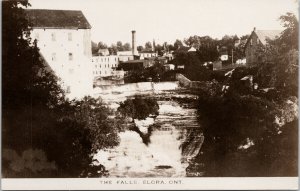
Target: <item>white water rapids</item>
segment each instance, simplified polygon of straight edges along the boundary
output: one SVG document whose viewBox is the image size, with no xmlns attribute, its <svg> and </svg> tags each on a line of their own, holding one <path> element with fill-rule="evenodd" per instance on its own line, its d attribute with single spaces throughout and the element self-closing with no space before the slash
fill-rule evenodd
<svg viewBox="0 0 300 191">
<path fill-rule="evenodd" d="M 186 177 L 186 169 L 189 164 L 189 159 L 197 155 L 201 147 L 203 140 L 202 134 L 195 137 L 183 148 L 182 145 L 187 139 L 189 133 L 188 129 L 200 127 L 197 121 L 196 109 L 188 108 L 180 106 L 175 100 L 171 99 L 167 101 L 159 101 L 159 114 L 154 121 L 152 117 L 142 121 L 135 120 L 136 124 L 143 133 L 147 133 L 149 125 L 156 124 L 157 128 L 154 128 L 150 137 L 150 143 L 146 146 L 142 141 L 142 139 L 137 132 L 128 130 L 119 133 L 120 139 L 120 144 L 113 149 L 101 150 L 93 157 L 98 161 L 93 164 L 103 164 L 111 177 Z M 117 108 L 118 104 L 117 100 L 112 101 L 108 99 L 108 101 L 112 108 Z M 121 98 L 119 95 L 119 101 L 125 100 L 125 97 Z"/>
</svg>

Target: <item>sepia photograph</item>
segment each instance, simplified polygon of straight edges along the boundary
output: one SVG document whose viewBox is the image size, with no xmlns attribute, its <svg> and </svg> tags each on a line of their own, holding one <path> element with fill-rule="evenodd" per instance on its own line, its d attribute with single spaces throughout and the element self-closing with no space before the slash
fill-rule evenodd
<svg viewBox="0 0 300 191">
<path fill-rule="evenodd" d="M 2 0 L 2 128 L 1 175 L 6 189 L 22 188 L 20 181 L 51 180 L 80 182 L 95 181 L 98 185 L 123 186 L 141 186 L 138 188 L 170 188 L 201 189 L 188 181 L 208 181 L 215 186 L 224 178 L 256 178 L 266 183 L 275 182 L 272 188 L 285 188 L 283 180 L 296 180 L 291 185 L 286 184 L 287 188 L 297 189 L 298 173 L 298 111 L 299 23 L 298 0 L 59 0 Z M 250 190 L 255 183 L 248 183 Z M 238 185 L 232 184 L 233 190 Z M 281 187 L 275 187 L 281 182 Z"/>
</svg>

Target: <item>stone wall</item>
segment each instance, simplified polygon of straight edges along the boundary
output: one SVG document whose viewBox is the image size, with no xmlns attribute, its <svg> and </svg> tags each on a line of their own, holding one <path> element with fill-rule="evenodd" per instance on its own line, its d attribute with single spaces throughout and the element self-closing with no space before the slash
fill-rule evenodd
<svg viewBox="0 0 300 191">
<path fill-rule="evenodd" d="M 177 73 L 176 76 L 176 80 L 178 80 L 180 86 L 187 88 L 194 89 L 198 89 L 202 87 L 204 87 L 202 86 L 206 83 L 204 82 L 196 81 L 192 81 L 188 79 L 188 78 L 183 75 L 179 73 Z"/>
<path fill-rule="evenodd" d="M 183 75 L 179 73 L 177 73 L 176 76 L 176 80 L 178 80 L 180 85 L 184 87 L 190 87 L 191 80 L 188 79 L 188 78 Z"/>
</svg>

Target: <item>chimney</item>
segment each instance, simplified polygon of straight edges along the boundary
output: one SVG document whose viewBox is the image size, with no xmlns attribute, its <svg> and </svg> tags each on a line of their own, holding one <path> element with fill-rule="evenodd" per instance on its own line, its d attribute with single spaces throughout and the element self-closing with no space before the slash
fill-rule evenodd
<svg viewBox="0 0 300 191">
<path fill-rule="evenodd" d="M 132 32 L 132 54 L 134 55 L 138 55 L 138 53 L 136 43 L 136 35 L 135 37 L 136 32 L 134 29 Z"/>
<path fill-rule="evenodd" d="M 253 31 L 255 32 L 256 31 L 256 27 L 254 27 Z"/>
<path fill-rule="evenodd" d="M 156 43 L 155 45 L 155 40 L 153 39 L 152 51 L 154 52 L 155 51 Z"/>
</svg>

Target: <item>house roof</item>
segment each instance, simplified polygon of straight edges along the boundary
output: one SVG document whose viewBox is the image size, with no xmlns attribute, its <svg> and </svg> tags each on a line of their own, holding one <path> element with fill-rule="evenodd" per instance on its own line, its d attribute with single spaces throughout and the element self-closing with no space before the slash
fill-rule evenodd
<svg viewBox="0 0 300 191">
<path fill-rule="evenodd" d="M 139 53 L 157 53 L 155 51 L 149 50 L 141 50 L 143 51 L 139 51 Z"/>
<path fill-rule="evenodd" d="M 98 53 L 109 52 L 109 50 L 107 49 L 100 49 L 99 48 Z"/>
<path fill-rule="evenodd" d="M 269 39 L 274 40 L 275 38 L 280 36 L 281 31 L 279 30 L 258 30 L 254 31 L 263 45 L 266 45 L 267 41 L 267 39 Z"/>
<path fill-rule="evenodd" d="M 144 60 L 156 60 L 156 57 L 146 57 L 148 58 L 144 58 Z"/>
<path fill-rule="evenodd" d="M 130 60 L 128 61 L 120 61 L 120 63 L 144 63 L 144 60 Z"/>
<path fill-rule="evenodd" d="M 91 26 L 83 14 L 82 11 L 76 10 L 58 10 L 36 9 L 26 9 L 25 12 L 26 13 L 29 20 L 32 24 L 33 29 L 34 28 L 68 28 L 85 29 L 89 29 L 92 27 Z"/>
<path fill-rule="evenodd" d="M 120 56 L 132 56 L 132 54 L 133 56 L 132 51 L 117 51 L 117 55 Z"/>
<path fill-rule="evenodd" d="M 187 51 L 191 48 L 186 46 L 185 46 L 181 46 L 176 50 L 181 51 Z"/>
<path fill-rule="evenodd" d="M 181 46 L 176 50 L 174 51 L 177 52 L 194 52 L 197 50 L 193 47 L 183 46 Z"/>
</svg>

